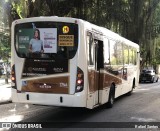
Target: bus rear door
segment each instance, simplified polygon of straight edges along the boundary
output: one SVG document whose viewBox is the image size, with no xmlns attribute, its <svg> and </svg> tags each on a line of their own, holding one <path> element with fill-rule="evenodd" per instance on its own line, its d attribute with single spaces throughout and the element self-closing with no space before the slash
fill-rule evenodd
<svg viewBox="0 0 160 131">
<path fill-rule="evenodd" d="M 100 101 L 100 92 L 99 92 L 101 88 L 100 83 L 100 69 L 103 68 L 104 64 L 103 66 L 103 42 L 102 40 L 98 40 L 94 35 L 93 37 L 93 33 L 88 32 L 87 37 L 88 53 L 88 73 L 89 89 L 89 94 L 90 104 L 95 106 L 98 105 L 99 105 Z"/>
</svg>

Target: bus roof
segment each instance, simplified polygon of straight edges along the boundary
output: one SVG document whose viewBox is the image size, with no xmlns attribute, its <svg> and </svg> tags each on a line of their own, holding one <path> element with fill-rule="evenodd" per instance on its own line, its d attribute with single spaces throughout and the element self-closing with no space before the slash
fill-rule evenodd
<svg viewBox="0 0 160 131">
<path fill-rule="evenodd" d="M 91 29 L 94 28 L 100 32 L 104 34 L 102 35 L 104 35 L 110 38 L 111 39 L 117 40 L 128 44 L 129 45 L 133 46 L 137 48 L 139 48 L 138 44 L 135 43 L 127 39 L 112 31 L 104 27 L 98 26 L 87 21 L 81 19 L 69 17 L 65 17 L 51 16 L 42 16 L 38 17 L 33 17 L 21 19 L 18 19 L 14 21 L 13 22 L 12 24 L 14 25 L 20 23 L 32 22 L 41 21 L 54 21 L 65 22 L 78 23 L 82 23 L 86 25 L 86 27 Z"/>
</svg>

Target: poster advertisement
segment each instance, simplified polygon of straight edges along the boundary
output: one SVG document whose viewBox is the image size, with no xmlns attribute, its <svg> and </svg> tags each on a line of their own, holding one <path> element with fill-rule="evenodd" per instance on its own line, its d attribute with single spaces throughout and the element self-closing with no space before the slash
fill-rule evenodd
<svg viewBox="0 0 160 131">
<path fill-rule="evenodd" d="M 27 54 L 29 49 L 29 43 L 31 38 L 32 40 L 34 33 L 33 29 L 20 29 L 19 28 L 18 33 L 16 37 L 18 38 L 18 43 L 16 43 L 16 47 L 18 48 L 18 52 L 21 54 Z"/>
<path fill-rule="evenodd" d="M 43 42 L 43 45 L 44 53 L 57 53 L 57 28 L 39 28 L 40 32 L 40 37 Z"/>
<path fill-rule="evenodd" d="M 57 28 L 36 28 L 39 29 L 40 33 L 40 40 L 44 41 L 43 42 L 43 47 L 44 53 L 57 53 Z M 18 47 L 18 52 L 21 54 L 27 54 L 29 51 L 29 44 L 31 40 L 32 38 L 33 40 L 34 34 L 34 29 L 19 29 L 17 36 L 18 40 L 18 43 L 16 43 L 17 46 L 15 47 Z"/>
</svg>

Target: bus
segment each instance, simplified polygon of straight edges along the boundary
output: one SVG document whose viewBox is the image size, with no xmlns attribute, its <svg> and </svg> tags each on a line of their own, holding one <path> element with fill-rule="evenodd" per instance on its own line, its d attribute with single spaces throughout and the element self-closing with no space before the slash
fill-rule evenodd
<svg viewBox="0 0 160 131">
<path fill-rule="evenodd" d="M 54 106 L 67 107 L 82 107 L 91 109 L 104 104 L 108 107 L 112 107 L 116 98 L 124 94 L 131 95 L 135 87 L 138 86 L 139 78 L 139 45 L 130 41 L 111 31 L 103 27 L 98 26 L 83 20 L 75 18 L 52 16 L 54 17 L 39 17 L 27 18 L 16 20 L 12 24 L 11 46 L 12 66 L 11 78 L 12 94 L 12 102 L 19 103 L 26 103 L 30 104 Z M 36 34 L 34 30 L 38 30 Z"/>
</svg>

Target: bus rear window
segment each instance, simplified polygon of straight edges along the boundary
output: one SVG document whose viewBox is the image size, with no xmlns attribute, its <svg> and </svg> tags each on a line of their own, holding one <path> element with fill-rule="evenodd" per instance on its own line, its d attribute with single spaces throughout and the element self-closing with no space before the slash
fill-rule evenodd
<svg viewBox="0 0 160 131">
<path fill-rule="evenodd" d="M 78 25 L 73 23 L 53 22 L 27 22 L 29 23 L 25 23 L 17 24 L 15 27 L 15 42 L 14 40 L 16 51 L 18 56 L 22 58 L 45 59 L 49 59 L 64 58 L 71 59 L 75 56 L 78 46 Z"/>
</svg>

